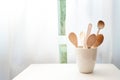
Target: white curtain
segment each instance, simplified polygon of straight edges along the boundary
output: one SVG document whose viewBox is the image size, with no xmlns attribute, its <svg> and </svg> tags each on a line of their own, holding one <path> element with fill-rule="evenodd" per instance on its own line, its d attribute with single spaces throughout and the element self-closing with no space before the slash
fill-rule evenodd
<svg viewBox="0 0 120 80">
<path fill-rule="evenodd" d="M 27 67 L 31 64 L 36 63 L 59 63 L 58 42 L 58 19 L 57 0 L 0 0 L 0 80 L 10 80 Z M 98 48 L 98 62 L 111 62 L 112 50 L 111 39 L 111 29 L 112 21 L 111 17 L 112 15 L 111 11 L 112 4 L 112 0 L 66 0 L 66 30 L 67 34 L 66 36 L 67 38 L 69 32 L 74 31 L 78 36 L 80 32 L 80 31 L 88 29 L 87 28 L 87 26 L 90 21 L 92 23 L 94 27 L 93 32 L 97 31 L 96 25 L 98 20 L 101 19 L 106 22 L 105 23 L 105 28 L 100 32 L 104 34 L 105 39 L 103 44 Z M 67 42 L 68 52 L 67 50 L 68 63 L 76 62 L 75 61 L 75 55 L 73 51 L 74 47 L 73 49 L 72 43 L 71 45 L 68 39 Z"/>
<path fill-rule="evenodd" d="M 59 63 L 58 44 L 58 19 L 57 0 L 0 0 L 0 80 L 10 80 L 27 67 L 31 64 L 36 63 Z"/>
<path fill-rule="evenodd" d="M 104 35 L 104 41 L 100 47 L 98 47 L 97 60 L 98 63 L 109 63 L 111 62 L 112 54 L 112 35 L 111 37 L 112 31 L 111 29 L 112 25 L 112 0 L 67 0 L 66 5 L 67 6 L 66 11 L 67 9 L 66 16 L 66 27 L 67 33 L 66 38 L 70 32 L 75 32 L 78 38 L 79 38 L 81 30 L 82 31 L 87 32 L 87 28 L 89 23 L 92 23 L 93 27 L 92 28 L 92 33 L 96 33 L 98 29 L 97 28 L 97 24 L 98 20 L 103 20 L 105 23 L 105 28 L 100 31 L 100 33 Z M 74 46 L 69 42 L 67 42 L 68 50 L 68 63 L 75 62 L 75 54 L 73 54 L 74 52 Z"/>
</svg>

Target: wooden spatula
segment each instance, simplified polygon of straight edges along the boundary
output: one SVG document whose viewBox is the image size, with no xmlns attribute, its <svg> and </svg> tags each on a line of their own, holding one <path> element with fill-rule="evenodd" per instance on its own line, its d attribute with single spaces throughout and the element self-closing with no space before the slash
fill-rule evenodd
<svg viewBox="0 0 120 80">
<path fill-rule="evenodd" d="M 82 32 L 80 32 L 80 40 L 81 46 L 85 46 L 84 45 L 85 34 L 82 30 Z"/>
<path fill-rule="evenodd" d="M 87 48 L 91 48 L 91 47 L 96 41 L 96 35 L 94 34 L 90 34 L 92 35 L 89 35 L 86 42 L 87 46 Z"/>
<path fill-rule="evenodd" d="M 70 42 L 76 47 L 78 47 L 78 43 L 76 34 L 73 32 L 71 32 L 68 37 L 69 37 Z"/>
<path fill-rule="evenodd" d="M 97 47 L 101 45 L 104 39 L 104 36 L 102 34 L 98 34 L 96 37 L 96 41 L 92 47 L 96 48 Z"/>
<path fill-rule="evenodd" d="M 87 39 L 91 32 L 92 28 L 92 24 L 90 22 L 87 29 L 87 31 L 84 41 L 84 45 L 85 49 L 87 46 L 86 41 L 87 43 Z"/>
</svg>

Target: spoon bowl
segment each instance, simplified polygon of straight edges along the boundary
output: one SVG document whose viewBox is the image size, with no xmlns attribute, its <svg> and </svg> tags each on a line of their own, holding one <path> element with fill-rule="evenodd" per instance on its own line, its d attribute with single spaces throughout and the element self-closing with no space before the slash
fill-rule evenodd
<svg viewBox="0 0 120 80">
<path fill-rule="evenodd" d="M 76 34 L 73 32 L 71 32 L 68 37 L 71 43 L 76 47 L 78 47 L 78 43 Z"/>
<path fill-rule="evenodd" d="M 101 28 L 102 29 L 103 29 L 105 25 L 104 21 L 100 20 L 100 22 L 99 20 L 97 24 L 98 28 L 97 34 L 99 34 Z"/>
<path fill-rule="evenodd" d="M 98 34 L 96 37 L 96 41 L 93 46 L 95 48 L 101 45 L 104 39 L 104 36 L 102 34 Z"/>
<path fill-rule="evenodd" d="M 96 35 L 94 34 L 90 34 L 92 35 L 88 36 L 86 43 L 87 44 L 87 48 L 91 48 L 91 47 L 96 41 Z"/>
</svg>

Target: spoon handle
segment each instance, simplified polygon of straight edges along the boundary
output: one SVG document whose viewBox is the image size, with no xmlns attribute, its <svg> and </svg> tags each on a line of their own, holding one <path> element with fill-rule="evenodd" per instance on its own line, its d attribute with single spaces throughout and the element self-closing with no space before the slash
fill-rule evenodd
<svg viewBox="0 0 120 80">
<path fill-rule="evenodd" d="M 100 31 L 100 29 L 98 29 L 97 34 L 98 35 Z"/>
</svg>

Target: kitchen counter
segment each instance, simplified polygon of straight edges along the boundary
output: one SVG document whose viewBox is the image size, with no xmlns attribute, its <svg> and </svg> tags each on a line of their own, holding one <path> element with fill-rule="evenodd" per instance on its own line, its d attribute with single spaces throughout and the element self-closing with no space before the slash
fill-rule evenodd
<svg viewBox="0 0 120 80">
<path fill-rule="evenodd" d="M 96 64 L 95 67 L 94 72 L 90 74 L 83 74 L 79 72 L 78 67 L 76 64 L 32 64 L 12 80 L 120 80 L 120 70 L 112 64 Z"/>
</svg>

